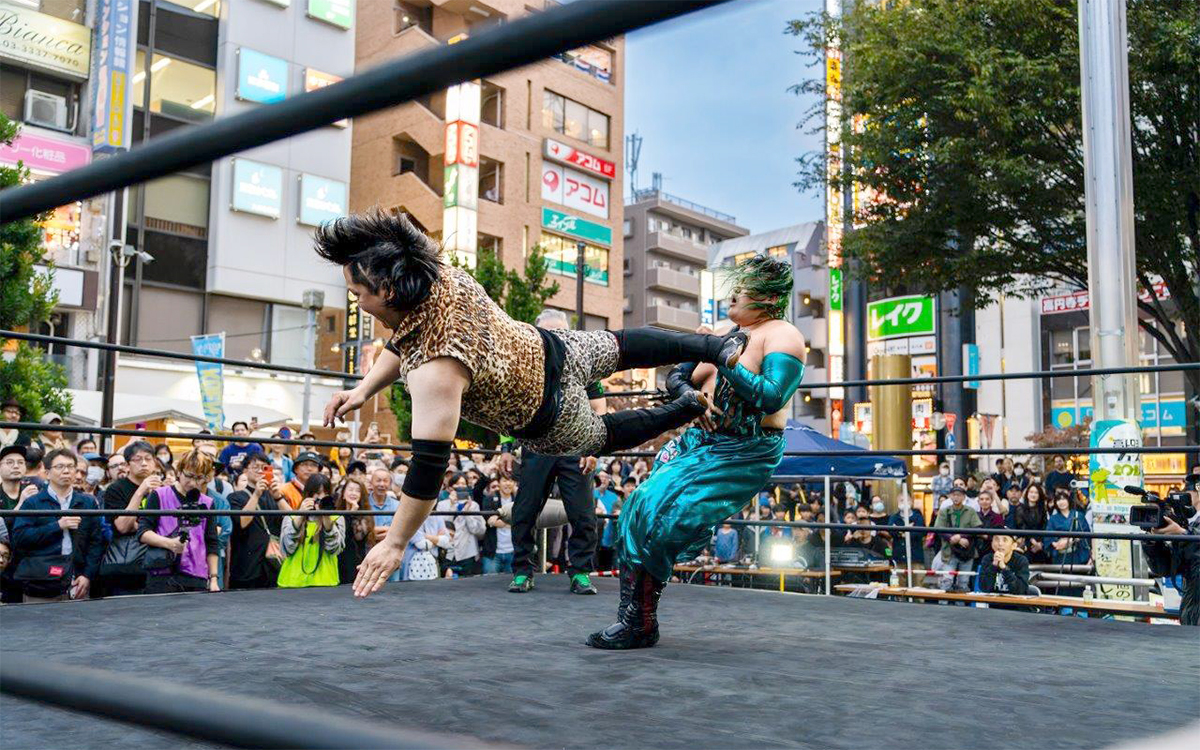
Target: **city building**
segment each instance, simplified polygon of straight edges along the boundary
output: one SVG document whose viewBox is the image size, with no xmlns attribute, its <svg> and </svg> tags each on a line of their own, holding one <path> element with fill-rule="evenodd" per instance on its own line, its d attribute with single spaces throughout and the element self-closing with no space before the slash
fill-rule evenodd
<svg viewBox="0 0 1200 750">
<path fill-rule="evenodd" d="M 808 348 L 804 383 L 828 382 L 828 328 L 827 313 L 830 302 L 829 271 L 825 263 L 823 222 L 807 222 L 762 233 L 738 237 L 714 244 L 709 249 L 708 264 L 713 274 L 712 292 L 704 295 L 702 314 L 704 322 L 719 325 L 727 319 L 728 291 L 722 286 L 720 269 L 763 254 L 791 261 L 795 280 L 793 296 L 788 311 L 791 321 L 803 334 Z M 832 407 L 827 392 L 818 391 L 801 391 L 792 401 L 792 417 L 825 434 L 829 433 Z"/>
<path fill-rule="evenodd" d="M 625 206 L 624 233 L 624 263 L 625 291 L 623 327 L 653 326 L 682 331 L 694 331 L 701 323 L 701 295 L 702 275 L 707 266 L 711 247 L 719 242 L 747 235 L 749 230 L 737 225 L 735 217 L 691 202 L 656 189 L 634 191 L 632 202 Z"/>
<path fill-rule="evenodd" d="M 347 212 L 352 126 L 344 122 L 85 202 L 75 262 L 92 264 L 100 279 L 83 283 L 83 301 L 100 312 L 73 322 L 64 313 L 56 332 L 78 338 L 105 338 L 108 303 L 109 236 L 121 234 L 110 226 L 125 220 L 124 242 L 136 252 L 124 272 L 118 337 L 122 343 L 182 352 L 193 351 L 192 336 L 224 333 L 224 357 L 305 366 L 314 358 L 305 346 L 311 318 L 304 304 L 324 303 L 316 316 L 325 349 L 342 335 L 329 320 L 345 307 L 346 291 L 340 270 L 320 262 L 310 247 L 313 226 Z M 87 89 L 88 57 L 82 50 L 81 72 L 50 77 L 42 71 L 28 71 L 23 89 L 9 88 L 20 74 L 3 65 L 5 113 L 23 96 L 25 112 L 37 112 L 40 130 L 26 130 L 41 137 L 50 94 L 67 101 L 66 130 L 96 153 L 119 151 L 177 130 L 248 111 L 337 81 L 354 71 L 355 20 L 353 0 L 145 0 L 43 1 L 37 20 L 46 35 L 87 28 L 61 18 L 93 8 L 90 33 L 92 82 Z M 122 355 L 116 377 L 115 421 L 175 428 L 204 425 L 196 367 L 188 363 Z M 225 368 L 223 377 L 224 427 L 236 419 L 255 419 L 264 427 L 302 420 L 304 384 L 301 377 Z M 99 420 L 99 359 L 95 354 L 67 357 L 75 404 L 73 416 L 84 422 Z M 310 416 L 322 409 L 325 394 L 342 387 L 341 379 L 315 379 L 309 406 Z M 30 15 L 32 2 L 3 0 L 3 12 Z M 124 59 L 127 88 L 116 89 L 106 76 L 119 68 Z M 127 111 L 110 104 L 127 97 Z"/>
<path fill-rule="evenodd" d="M 478 252 L 493 251 L 509 269 L 521 270 L 528 250 L 539 243 L 546 254 L 550 277 L 561 289 L 548 303 L 575 316 L 577 242 L 585 243 L 585 325 L 590 329 L 621 327 L 623 294 L 622 255 L 623 176 L 621 163 L 623 136 L 624 40 L 616 38 L 386 110 L 355 120 L 349 207 L 356 212 L 376 205 L 406 214 L 465 263 L 473 265 Z M 357 67 L 361 69 L 470 36 L 552 5 L 541 0 L 439 1 L 411 0 L 359 4 L 360 17 L 357 29 Z"/>
</svg>

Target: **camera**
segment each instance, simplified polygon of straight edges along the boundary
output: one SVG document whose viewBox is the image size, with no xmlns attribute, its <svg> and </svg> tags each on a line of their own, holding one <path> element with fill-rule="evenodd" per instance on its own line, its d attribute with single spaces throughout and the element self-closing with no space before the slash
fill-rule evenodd
<svg viewBox="0 0 1200 750">
<path fill-rule="evenodd" d="M 317 499 L 316 504 L 317 509 L 324 511 L 331 511 L 335 510 L 336 502 L 336 498 L 332 496 L 325 496 Z"/>
<path fill-rule="evenodd" d="M 1170 491 L 1165 498 L 1156 493 L 1134 486 L 1127 486 L 1123 489 L 1128 493 L 1142 497 L 1149 501 L 1141 504 L 1131 506 L 1129 523 L 1144 530 L 1151 530 L 1163 527 L 1169 518 L 1181 527 L 1186 529 L 1190 518 L 1194 513 L 1190 492 L 1186 490 Z M 1194 474 L 1188 476 L 1185 482 L 1185 487 L 1194 488 L 1200 476 Z"/>
</svg>

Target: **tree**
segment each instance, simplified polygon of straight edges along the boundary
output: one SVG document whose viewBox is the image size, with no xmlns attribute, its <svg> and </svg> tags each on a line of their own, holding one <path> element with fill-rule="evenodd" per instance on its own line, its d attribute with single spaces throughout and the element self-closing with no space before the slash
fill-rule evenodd
<svg viewBox="0 0 1200 750">
<path fill-rule="evenodd" d="M 805 41 L 802 54 L 819 61 L 829 45 L 844 50 L 842 160 L 839 175 L 826 174 L 824 153 L 800 157 L 798 189 L 824 189 L 829 182 L 844 191 L 857 182 L 859 193 L 874 199 L 856 201 L 855 230 L 844 236 L 843 252 L 851 272 L 894 291 L 936 292 L 964 287 L 983 300 L 999 293 L 1030 297 L 1060 283 L 1082 289 L 1088 283 L 1077 0 L 911 0 L 884 6 L 855 1 L 840 19 L 821 14 L 790 22 L 787 31 Z M 1200 270 L 1200 43 L 1200 15 L 1196 0 L 1128 0 L 1128 17 L 1137 275 L 1142 289 L 1140 325 L 1179 363 L 1200 360 L 1200 300 L 1196 280 Z M 821 95 L 802 123 L 824 124 L 825 81 L 813 79 L 793 87 L 797 92 Z M 1184 372 L 1192 398 L 1200 393 L 1200 371 Z M 1153 290 L 1155 277 L 1161 278 L 1170 299 L 1158 299 Z M 1197 435 L 1195 415 L 1189 418 L 1192 436 Z"/>
<path fill-rule="evenodd" d="M 532 323 L 544 308 L 545 302 L 560 290 L 557 282 L 546 284 L 547 271 L 545 256 L 540 246 L 534 246 L 526 256 L 523 275 L 508 269 L 493 250 L 485 248 L 478 252 L 475 267 L 466 269 L 478 281 L 490 298 L 503 308 L 512 317 L 520 322 Z M 411 440 L 411 399 L 401 383 L 397 382 L 389 390 L 389 405 L 396 418 L 400 440 Z M 457 434 L 463 439 L 487 445 L 495 445 L 499 438 L 494 432 L 461 420 Z M 462 267 L 456 255 L 451 255 L 452 267 Z"/>
<path fill-rule="evenodd" d="M 32 330 L 48 319 L 57 302 L 57 294 L 52 285 L 53 264 L 42 258 L 40 224 L 49 217 L 44 215 L 33 218 L 0 224 L 0 329 L 10 330 L 27 327 Z M 67 380 L 64 368 L 47 359 L 41 351 L 22 342 L 10 353 L 6 352 L 0 362 L 0 395 L 14 397 L 23 407 L 26 421 L 37 421 L 46 410 L 66 414 L 71 410 L 71 398 L 65 391 Z M 28 170 L 21 163 L 16 167 L 0 166 L 0 190 L 21 184 L 28 179 Z M 0 113 L 0 141 L 10 146 L 18 133 L 19 126 Z M 42 262 L 51 270 L 46 274 L 35 273 L 34 265 Z"/>
</svg>

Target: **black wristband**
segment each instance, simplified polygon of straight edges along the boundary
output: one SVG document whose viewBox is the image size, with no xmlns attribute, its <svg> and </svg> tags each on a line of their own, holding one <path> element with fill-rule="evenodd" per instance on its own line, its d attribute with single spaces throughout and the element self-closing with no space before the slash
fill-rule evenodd
<svg viewBox="0 0 1200 750">
<path fill-rule="evenodd" d="M 436 500 L 438 496 L 446 469 L 448 468 L 452 445 L 450 441 L 439 441 L 412 439 L 412 459 L 402 489 L 402 494 L 421 500 Z"/>
</svg>

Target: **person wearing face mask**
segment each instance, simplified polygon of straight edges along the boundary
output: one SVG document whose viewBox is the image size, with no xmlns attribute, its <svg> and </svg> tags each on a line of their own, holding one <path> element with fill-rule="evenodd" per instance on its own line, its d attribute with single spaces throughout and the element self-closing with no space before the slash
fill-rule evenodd
<svg viewBox="0 0 1200 750">
<path fill-rule="evenodd" d="M 1009 486 L 1016 485 L 1022 491 L 1029 486 L 1031 480 L 1030 476 L 1025 467 L 1022 463 L 1018 462 L 1013 464 L 1012 477 L 1009 481 Z M 1007 492 L 1007 485 L 1005 488 Z"/>
<path fill-rule="evenodd" d="M 992 492 L 980 493 L 978 500 L 980 507 L 978 512 L 983 528 L 1003 528 L 1007 525 L 1005 516 L 998 511 L 1001 502 Z M 975 540 L 977 554 L 980 558 L 987 553 L 991 547 L 991 540 L 985 536 L 977 536 Z M 1010 490 L 1015 488 L 1010 486 Z"/>
<path fill-rule="evenodd" d="M 484 517 L 477 515 L 455 515 L 447 519 L 454 529 L 450 548 L 447 553 L 447 565 L 459 577 L 473 576 L 480 574 L 480 540 L 486 535 L 487 527 Z M 452 481 L 446 498 L 438 503 L 436 510 L 455 513 L 480 511 L 480 505 L 472 499 L 472 493 L 465 474 L 458 474 Z"/>
<path fill-rule="evenodd" d="M 896 566 L 906 566 L 908 562 L 907 550 L 911 549 L 912 556 L 911 560 L 914 567 L 921 567 L 924 563 L 923 551 L 921 541 L 923 535 L 910 532 L 895 534 L 892 546 L 892 560 Z M 901 526 L 905 525 L 914 526 L 925 526 L 925 520 L 920 509 L 912 507 L 911 500 L 906 493 L 899 497 L 898 510 L 887 519 L 887 525 Z"/>
<path fill-rule="evenodd" d="M 938 469 L 938 474 L 932 478 L 931 489 L 935 497 L 947 495 L 954 484 L 954 479 L 951 475 L 951 471 L 949 463 L 942 463 Z"/>
</svg>

